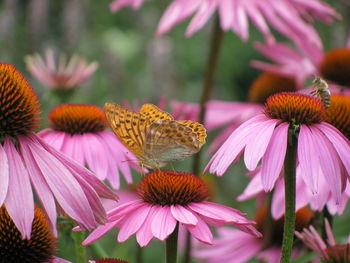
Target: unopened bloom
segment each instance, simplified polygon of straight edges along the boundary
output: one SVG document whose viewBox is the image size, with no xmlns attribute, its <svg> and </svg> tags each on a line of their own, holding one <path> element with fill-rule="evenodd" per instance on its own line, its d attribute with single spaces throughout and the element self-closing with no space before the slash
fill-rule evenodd
<svg viewBox="0 0 350 263">
<path fill-rule="evenodd" d="M 255 218 L 258 230 L 263 233 L 263 237 L 259 238 L 237 230 L 230 227 L 222 227 L 218 229 L 218 236 L 214 238 L 213 246 L 208 246 L 199 244 L 194 248 L 193 256 L 202 260 L 206 263 L 244 263 L 254 258 L 260 259 L 262 262 L 271 263 L 279 263 L 280 261 L 284 217 L 269 222 L 268 211 L 267 207 L 264 206 L 258 210 Z M 308 208 L 301 208 L 296 214 L 296 228 L 300 230 L 311 222 L 313 214 Z M 295 247 L 293 250 L 293 257 L 297 256 L 300 252 L 300 247 Z"/>
<path fill-rule="evenodd" d="M 105 114 L 103 110 L 94 105 L 74 104 L 63 104 L 52 110 L 48 117 L 50 124 L 50 128 L 43 130 L 38 135 L 49 144 L 73 159 L 82 165 L 86 165 L 100 180 L 108 179 L 112 187 L 116 189 L 120 187 L 119 169 L 125 178 L 130 185 L 132 181 L 130 166 L 137 167 L 136 161 L 136 157 L 125 148 L 114 135 L 111 131 L 107 130 L 107 124 Z"/>
<path fill-rule="evenodd" d="M 325 219 L 325 225 L 328 245 L 323 241 L 321 237 L 313 226 L 310 226 L 309 229 L 305 228 L 302 232 L 295 232 L 296 236 L 302 240 L 304 244 L 317 253 L 322 260 L 327 263 L 346 263 L 350 262 L 350 236 L 346 244 L 336 244 L 329 222 Z"/>
<path fill-rule="evenodd" d="M 84 228 L 93 229 L 97 224 L 105 221 L 106 215 L 99 197 L 116 199 L 116 195 L 111 191 L 89 171 L 66 157 L 50 146 L 34 133 L 34 129 L 38 126 L 40 112 L 38 99 L 29 84 L 13 65 L 5 64 L 0 64 L 0 96 L 1 102 L 0 109 L 2 113 L 0 117 L 0 134 L 2 143 L 0 145 L 0 206 L 5 205 L 10 216 L 24 238 L 30 238 L 32 224 L 34 217 L 34 204 L 33 187 L 49 220 L 50 225 L 56 235 L 56 223 L 57 211 L 61 211 L 75 220 Z"/>
<path fill-rule="evenodd" d="M 82 244 L 87 245 L 96 241 L 113 228 L 119 228 L 118 242 L 125 242 L 131 235 L 136 234 L 137 241 L 141 247 L 147 246 L 154 237 L 162 241 L 168 238 L 178 224 L 182 225 L 197 239 L 201 242 L 208 244 L 212 244 L 213 237 L 208 225 L 220 226 L 230 224 L 245 232 L 252 234 L 260 237 L 260 233 L 253 227 L 254 221 L 250 221 L 246 219 L 244 214 L 239 211 L 232 208 L 205 201 L 208 196 L 207 189 L 204 183 L 197 177 L 191 174 L 169 171 L 155 171 L 147 174 L 138 186 L 138 192 L 140 199 L 129 202 L 115 208 L 108 212 L 108 224 L 97 227 Z"/>
<path fill-rule="evenodd" d="M 0 256 L 1 254 L 0 262 L 25 262 L 48 263 L 70 263 L 67 261 L 54 256 L 57 252 L 57 240 L 52 233 L 47 219 L 43 211 L 37 207 L 35 208 L 34 219 L 32 223 L 32 233 L 30 239 L 22 239 L 20 232 L 9 215 L 5 207 L 0 207 Z"/>
<path fill-rule="evenodd" d="M 325 108 L 319 100 L 307 95 L 292 93 L 281 93 L 270 97 L 267 101 L 264 112 L 247 121 L 235 130 L 211 159 L 206 169 L 221 176 L 233 162 L 237 162 L 240 156 L 244 151 L 244 161 L 249 171 L 254 171 L 261 159 L 261 181 L 265 191 L 271 191 L 281 173 L 286 153 L 289 129 L 298 130 L 297 161 L 300 167 L 300 175 L 313 194 L 319 192 L 318 177 L 323 176 L 328 183 L 331 191 L 339 203 L 343 189 L 342 179 L 345 174 L 350 174 L 350 144 L 347 138 L 331 125 L 324 122 Z"/>
<path fill-rule="evenodd" d="M 65 55 L 61 55 L 57 66 L 56 64 L 54 55 L 52 50 L 46 50 L 46 62 L 39 54 L 35 54 L 31 56 L 27 56 L 25 60 L 27 65 L 27 68 L 38 81 L 54 90 L 59 89 L 64 89 L 66 90 L 75 88 L 83 83 L 94 73 L 98 66 L 97 62 L 88 63 L 85 59 L 82 58 L 77 55 L 73 55 L 68 62 Z"/>
</svg>

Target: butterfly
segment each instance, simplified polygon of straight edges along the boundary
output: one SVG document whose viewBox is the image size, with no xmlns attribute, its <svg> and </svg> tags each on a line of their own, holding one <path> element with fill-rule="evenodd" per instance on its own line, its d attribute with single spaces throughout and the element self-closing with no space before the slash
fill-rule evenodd
<svg viewBox="0 0 350 263">
<path fill-rule="evenodd" d="M 164 166 L 168 163 L 183 160 L 199 151 L 205 142 L 206 136 L 206 130 L 201 124 L 187 120 L 176 121 L 171 115 L 152 104 L 144 104 L 140 109 L 139 113 L 130 111 L 114 103 L 105 103 L 105 111 L 108 122 L 113 131 L 118 138 L 139 160 L 140 166 L 152 169 L 158 169 Z"/>
</svg>

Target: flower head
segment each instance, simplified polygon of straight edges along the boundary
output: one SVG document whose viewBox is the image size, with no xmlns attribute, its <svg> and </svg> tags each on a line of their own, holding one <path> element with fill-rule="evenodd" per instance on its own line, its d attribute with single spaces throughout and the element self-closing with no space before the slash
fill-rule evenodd
<svg viewBox="0 0 350 263">
<path fill-rule="evenodd" d="M 131 235 L 136 234 L 137 241 L 142 247 L 147 246 L 154 237 L 163 241 L 173 232 L 177 224 L 183 225 L 195 238 L 204 243 L 211 244 L 213 237 L 208 225 L 209 224 L 217 226 L 230 224 L 244 231 L 259 237 L 260 235 L 252 225 L 254 222 L 246 219 L 244 214 L 232 208 L 205 201 L 208 196 L 208 193 L 204 183 L 197 177 L 191 174 L 169 171 L 159 171 L 148 173 L 138 187 L 138 192 L 140 199 L 129 202 L 115 208 L 108 212 L 108 223 L 97 228 L 83 243 L 85 245 L 92 243 L 98 239 L 113 228 L 120 228 L 118 238 L 118 242 L 125 242 Z"/>
<path fill-rule="evenodd" d="M 5 207 L 4 206 L 0 208 L 0 248 L 1 262 L 35 262 L 39 263 L 56 262 L 60 262 L 54 258 L 57 248 L 57 240 L 52 233 L 44 213 L 41 209 L 35 207 L 35 212 L 34 219 L 32 223 L 32 234 L 30 239 L 22 239 L 20 231 L 17 228 L 15 224 L 9 215 Z"/>
<path fill-rule="evenodd" d="M 114 189 L 118 189 L 120 186 L 119 169 L 122 172 L 127 182 L 132 184 L 132 178 L 130 169 L 130 165 L 137 169 L 136 159 L 118 140 L 111 131 L 106 130 L 107 123 L 104 111 L 96 106 L 92 105 L 76 104 L 63 104 L 52 110 L 48 117 L 51 127 L 40 132 L 39 135 L 49 144 L 73 159 L 82 165 L 86 165 L 100 180 L 108 179 Z"/>
<path fill-rule="evenodd" d="M 338 203 L 344 187 L 342 177 L 350 172 L 350 161 L 348 157 L 350 153 L 349 141 L 335 128 L 324 121 L 325 109 L 320 101 L 310 96 L 293 93 L 281 93 L 270 97 L 267 101 L 264 113 L 256 116 L 244 123 L 234 131 L 212 158 L 207 166 L 211 173 L 222 175 L 233 161 L 237 161 L 244 151 L 244 161 L 247 167 L 251 171 L 255 170 L 261 159 L 261 180 L 265 191 L 271 191 L 280 175 L 282 170 L 287 148 L 288 130 L 292 129 L 298 133 L 297 157 L 300 168 L 300 173 L 305 183 L 310 189 L 312 193 L 318 193 L 318 177 L 322 175 L 328 183 Z"/>
<path fill-rule="evenodd" d="M 172 27 L 193 15 L 194 15 L 186 31 L 186 35 L 190 36 L 203 27 L 213 14 L 217 11 L 219 15 L 221 28 L 225 31 L 231 30 L 239 36 L 243 40 L 247 40 L 249 36 L 248 20 L 250 20 L 262 33 L 268 42 L 273 42 L 274 38 L 269 28 L 268 23 L 280 33 L 289 38 L 295 41 L 299 41 L 304 34 L 308 35 L 308 40 L 313 43 L 320 44 L 320 42 L 316 32 L 309 24 L 305 22 L 304 18 L 312 16 L 320 19 L 325 22 L 330 22 L 332 18 L 337 16 L 336 12 L 331 8 L 325 4 L 317 0 L 307 2 L 303 0 L 285 0 L 276 2 L 269 0 L 260 1 L 250 0 L 241 1 L 235 0 L 193 1 L 189 4 L 186 0 L 174 0 L 164 13 L 160 21 L 157 32 L 158 35 L 168 32 Z"/>
<path fill-rule="evenodd" d="M 74 54 L 68 62 L 65 55 L 61 55 L 58 65 L 56 66 L 54 55 L 52 50 L 46 50 L 46 61 L 38 54 L 26 57 L 26 62 L 28 69 L 37 80 L 46 85 L 52 89 L 71 89 L 75 88 L 83 83 L 94 73 L 98 66 L 99 65 L 95 62 L 89 64 L 86 60 Z"/>
<path fill-rule="evenodd" d="M 33 186 L 36 191 L 36 195 L 40 201 L 55 235 L 57 234 L 55 226 L 56 224 L 57 210 L 62 211 L 77 221 L 84 228 L 90 229 L 105 220 L 105 213 L 99 197 L 116 198 L 116 195 L 107 188 L 86 169 L 80 166 L 52 148 L 40 139 L 33 131 L 38 121 L 38 101 L 34 93 L 25 79 L 12 65 L 0 64 L 0 98 L 3 103 L 1 107 L 2 123 L 8 123 L 0 127 L 1 142 L 0 147 L 0 168 L 1 172 L 0 181 L 0 206 L 5 204 L 7 211 L 24 238 L 30 238 L 34 216 L 34 207 Z"/>
<path fill-rule="evenodd" d="M 195 248 L 193 255 L 197 258 L 202 260 L 206 263 L 218 263 L 222 262 L 233 263 L 242 263 L 247 262 L 251 259 L 256 258 L 261 260 L 264 262 L 275 263 L 280 262 L 281 247 L 282 243 L 283 225 L 284 219 L 280 218 L 269 222 L 268 211 L 267 206 L 264 206 L 258 210 L 255 217 L 255 221 L 257 222 L 257 229 L 264 234 L 262 239 L 234 229 L 230 227 L 222 227 L 218 229 L 218 235 L 214 240 L 213 245 L 209 246 L 198 244 Z M 314 214 L 307 208 L 301 208 L 296 214 L 296 228 L 300 230 L 310 224 Z M 294 248 L 293 251 L 294 256 L 297 255 L 300 248 Z"/>
<path fill-rule="evenodd" d="M 303 232 L 296 232 L 297 237 L 301 239 L 304 243 L 307 246 L 315 252 L 327 263 L 346 263 L 350 262 L 350 238 L 346 244 L 336 244 L 329 222 L 325 219 L 325 224 L 327 236 L 328 245 L 324 242 L 313 226 L 310 226 L 309 229 L 304 228 Z"/>
<path fill-rule="evenodd" d="M 335 127 L 341 132 L 350 140 L 350 117 L 349 119 L 350 113 L 350 98 L 349 96 L 341 95 L 333 95 L 331 96 L 331 100 L 330 107 L 327 109 L 326 114 L 325 121 L 329 123 Z"/>
</svg>

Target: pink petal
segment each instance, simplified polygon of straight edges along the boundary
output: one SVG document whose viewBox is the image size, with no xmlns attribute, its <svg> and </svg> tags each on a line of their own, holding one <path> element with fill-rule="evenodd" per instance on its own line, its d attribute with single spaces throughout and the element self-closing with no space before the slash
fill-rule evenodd
<svg viewBox="0 0 350 263">
<path fill-rule="evenodd" d="M 119 222 L 117 221 L 113 221 L 115 222 L 106 223 L 105 225 L 101 225 L 97 227 L 94 231 L 90 233 L 88 237 L 82 242 L 82 245 L 85 246 L 89 245 L 95 242 L 101 238 L 107 233 L 111 230 L 116 227 L 116 226 Z"/>
<path fill-rule="evenodd" d="M 23 147 L 28 147 L 35 161 L 32 165 L 37 166 L 56 199 L 56 200 L 67 214 L 84 226 L 84 228 L 91 229 L 95 227 L 97 222 L 95 221 L 93 212 L 85 194 L 80 184 L 76 180 L 72 174 L 60 161 L 50 154 L 39 145 L 30 140 L 26 140 L 26 144 L 22 143 Z"/>
<path fill-rule="evenodd" d="M 108 218 L 108 222 L 112 222 L 120 219 L 126 216 L 136 210 L 139 209 L 144 206 L 144 202 L 140 200 L 133 200 L 126 203 L 122 204 L 111 210 L 107 212 Z"/>
<path fill-rule="evenodd" d="M 197 224 L 197 219 L 195 215 L 190 211 L 184 207 L 180 205 L 172 205 L 170 208 L 173 216 L 176 220 L 184 224 L 188 224 L 195 225 Z"/>
<path fill-rule="evenodd" d="M 349 141 L 344 135 L 331 125 L 327 123 L 323 122 L 323 123 L 314 125 L 317 127 L 325 134 L 328 139 L 333 145 L 341 160 L 348 174 L 350 174 L 350 157 L 349 159 L 350 151 L 350 143 Z"/>
<path fill-rule="evenodd" d="M 203 202 L 199 203 L 190 203 L 187 207 L 198 213 L 215 221 L 215 220 L 220 221 L 218 222 L 224 221 L 228 223 L 237 223 L 246 224 L 255 223 L 252 221 L 250 221 L 244 218 L 244 214 L 237 210 L 230 207 L 225 206 L 210 202 Z"/>
<path fill-rule="evenodd" d="M 195 238 L 204 243 L 210 245 L 212 245 L 213 241 L 213 237 L 211 232 L 207 224 L 198 216 L 197 215 L 197 219 L 198 221 L 196 225 L 185 225 L 187 229 Z"/>
<path fill-rule="evenodd" d="M 172 215 L 170 209 L 170 207 L 166 206 L 158 206 L 152 221 L 151 228 L 153 235 L 157 238 L 162 241 L 166 239 L 174 230 L 176 226 L 177 222 L 173 216 Z"/>
<path fill-rule="evenodd" d="M 256 169 L 258 163 L 264 154 L 269 143 L 272 135 L 274 131 L 275 127 L 279 120 L 268 120 L 261 123 L 255 127 L 256 132 L 254 136 L 249 140 L 245 149 L 244 160 L 248 170 L 252 171 Z"/>
<path fill-rule="evenodd" d="M 32 223 L 34 218 L 34 204 L 33 195 L 31 187 L 28 173 L 19 154 L 16 149 L 11 140 L 5 136 L 4 149 L 7 154 L 9 169 L 9 181 L 8 186 L 9 190 L 6 197 L 5 202 L 6 208 L 10 216 L 21 233 L 22 235 L 22 239 L 30 239 L 32 227 Z"/>
<path fill-rule="evenodd" d="M 144 204 L 144 206 L 139 208 L 133 212 L 134 213 L 129 214 L 127 218 L 125 218 L 125 222 L 120 228 L 120 230 L 118 236 L 118 242 L 123 242 L 127 240 L 130 236 L 137 232 L 144 223 L 149 213 L 151 206 L 152 205 Z"/>
<path fill-rule="evenodd" d="M 258 172 L 252 177 L 248 185 L 244 190 L 242 194 L 237 197 L 238 202 L 239 201 L 243 201 L 248 200 L 252 198 L 257 196 L 259 194 L 264 191 L 261 181 L 261 173 L 259 168 L 258 167 Z M 255 172 L 254 170 L 253 174 Z"/>
<path fill-rule="evenodd" d="M 0 207 L 2 206 L 5 199 L 8 191 L 9 181 L 9 164 L 6 152 L 1 144 L 0 145 Z"/>
<path fill-rule="evenodd" d="M 335 150 L 333 146 L 326 136 L 322 132 L 316 128 L 313 128 L 312 130 L 317 142 L 316 146 L 319 157 L 320 162 L 320 166 L 327 182 L 332 192 L 336 199 L 337 203 L 341 202 L 340 201 L 342 189 L 342 182 L 340 166 L 339 159 Z M 350 150 L 349 153 L 350 155 Z"/>
<path fill-rule="evenodd" d="M 301 125 L 298 140 L 298 157 L 299 163 L 301 170 L 301 174 L 305 182 L 314 194 L 318 192 L 318 180 L 320 163 L 319 159 L 319 155 L 317 147 L 317 144 L 321 143 L 320 141 L 315 139 L 315 135 L 312 132 L 309 127 L 305 125 Z"/>
<path fill-rule="evenodd" d="M 265 154 L 262 160 L 261 175 L 261 179 L 263 187 L 266 192 L 271 191 L 275 183 L 281 172 L 283 166 L 286 153 L 287 143 L 288 129 L 289 125 L 285 123 L 282 123 L 275 129 L 270 142 L 268 146 Z"/>
<path fill-rule="evenodd" d="M 153 237 L 151 226 L 154 219 L 154 215 L 156 211 L 157 211 L 156 206 L 151 206 L 150 209 L 149 213 L 146 219 L 138 231 L 137 230 L 136 237 L 137 241 L 140 246 L 143 247 L 147 246 L 149 244 Z"/>
<path fill-rule="evenodd" d="M 214 155 L 206 166 L 205 171 L 209 169 L 210 173 L 216 173 L 220 176 L 222 175 L 241 152 L 242 150 L 253 136 L 254 136 L 256 132 L 255 128 L 262 122 L 268 119 L 262 114 L 260 114 L 247 121 L 237 128 L 229 137 L 226 141 Z"/>
</svg>

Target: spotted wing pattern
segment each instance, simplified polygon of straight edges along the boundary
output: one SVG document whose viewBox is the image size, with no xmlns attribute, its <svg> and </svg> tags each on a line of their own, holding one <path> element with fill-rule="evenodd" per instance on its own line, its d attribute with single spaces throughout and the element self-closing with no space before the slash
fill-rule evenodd
<svg viewBox="0 0 350 263">
<path fill-rule="evenodd" d="M 118 138 L 131 152 L 135 154 L 138 158 L 143 157 L 143 146 L 146 140 L 146 135 L 151 124 L 150 120 L 140 115 L 141 114 L 130 111 L 116 104 L 112 103 L 105 103 L 105 111 L 107 119 L 113 131 Z"/>
<path fill-rule="evenodd" d="M 200 147 L 205 144 L 206 140 L 206 135 L 207 137 L 206 130 L 202 124 L 194 122 L 187 120 L 182 120 L 177 122 L 184 125 L 187 127 L 191 128 L 192 132 L 196 134 L 199 142 L 199 147 Z"/>
<path fill-rule="evenodd" d="M 158 107 L 152 104 L 145 104 L 141 107 L 140 112 L 140 114 L 151 121 L 158 120 L 173 120 L 173 117 L 168 113 L 159 109 Z"/>
</svg>

